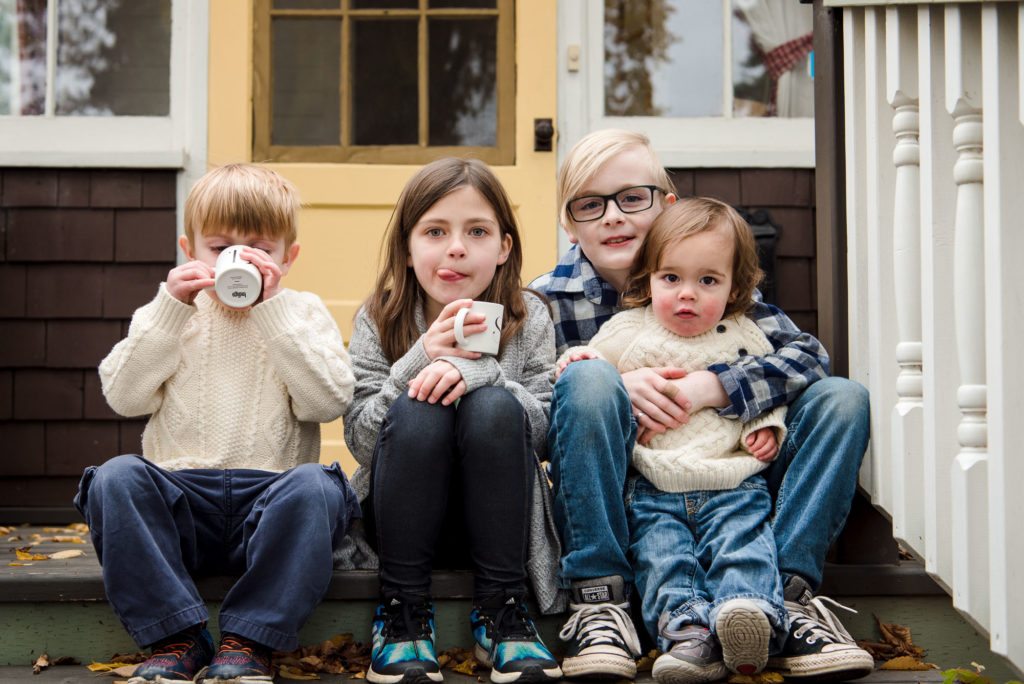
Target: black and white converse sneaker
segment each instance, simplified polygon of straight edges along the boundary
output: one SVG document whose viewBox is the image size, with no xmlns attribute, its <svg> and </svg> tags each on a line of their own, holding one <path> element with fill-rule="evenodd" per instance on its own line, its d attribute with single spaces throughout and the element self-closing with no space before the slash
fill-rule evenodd
<svg viewBox="0 0 1024 684">
<path fill-rule="evenodd" d="M 866 676 L 874 670 L 874 658 L 866 651 L 858 646 L 853 638 L 826 604 L 856 612 L 827 597 L 813 595 L 808 584 L 798 576 L 793 576 L 787 583 L 784 590 L 785 606 L 789 614 L 790 623 L 788 636 L 781 653 L 769 659 L 768 668 L 779 671 L 786 679 L 829 680 L 847 680 Z"/>
<path fill-rule="evenodd" d="M 569 678 L 578 677 L 616 679 L 636 677 L 636 659 L 641 652 L 638 636 L 629 613 L 629 604 L 623 578 L 617 575 L 573 582 L 571 586 L 570 616 L 558 636 L 570 644 L 562 665 L 563 676 Z"/>
</svg>

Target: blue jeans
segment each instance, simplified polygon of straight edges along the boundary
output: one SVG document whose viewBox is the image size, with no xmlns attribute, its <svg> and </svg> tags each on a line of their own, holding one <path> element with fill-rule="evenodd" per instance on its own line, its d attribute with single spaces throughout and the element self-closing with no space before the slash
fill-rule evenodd
<svg viewBox="0 0 1024 684">
<path fill-rule="evenodd" d="M 672 643 L 659 635 L 658 624 L 661 614 L 668 613 L 667 629 L 676 630 L 695 623 L 713 629 L 721 606 L 730 599 L 745 598 L 756 604 L 768 617 L 773 629 L 775 650 L 779 649 L 786 635 L 787 621 L 775 552 L 775 544 L 769 523 L 771 499 L 762 477 L 754 474 L 735 489 L 673 493 L 661 491 L 640 475 L 632 478 L 627 489 L 626 503 L 631 535 L 630 556 L 633 562 L 636 586 L 641 596 L 644 623 L 661 650 L 667 652 Z"/>
<path fill-rule="evenodd" d="M 455 407 L 415 400 L 402 393 L 389 409 L 378 437 L 372 461 L 372 511 L 374 542 L 379 557 L 382 594 L 398 591 L 421 595 L 428 595 L 436 555 L 448 567 L 473 567 L 475 581 L 474 598 L 480 601 L 498 594 L 525 592 L 527 547 L 534 460 L 529 420 L 520 402 L 506 388 L 487 386 L 463 396 Z"/>
<path fill-rule="evenodd" d="M 166 471 L 137 455 L 123 455 L 85 470 L 74 502 L 90 527 L 109 602 L 133 639 L 143 648 L 210 617 L 193 581 L 192 575 L 240 574 L 223 601 L 220 614 L 220 630 L 235 633 L 275 649 L 289 651 L 296 649 L 298 630 L 323 596 L 332 577 L 332 547 L 348 532 L 351 521 L 360 515 L 357 499 L 339 465 L 304 464 L 282 473 L 243 469 Z"/>
<path fill-rule="evenodd" d="M 555 517 L 565 548 L 559 575 L 565 587 L 572 581 L 617 574 L 630 583 L 634 577 L 627 557 L 628 529 L 622 500 L 636 431 L 630 402 L 617 370 L 606 361 L 588 360 L 571 363 L 555 383 L 552 401 L 549 452 L 555 500 Z M 762 473 L 775 503 L 773 527 L 777 545 L 779 566 L 784 582 L 797 573 L 815 589 L 820 585 L 826 551 L 841 531 L 850 508 L 869 435 L 869 410 L 867 390 L 857 383 L 843 378 L 825 378 L 809 386 L 788 408 L 786 420 L 788 432 L 775 462 Z"/>
</svg>

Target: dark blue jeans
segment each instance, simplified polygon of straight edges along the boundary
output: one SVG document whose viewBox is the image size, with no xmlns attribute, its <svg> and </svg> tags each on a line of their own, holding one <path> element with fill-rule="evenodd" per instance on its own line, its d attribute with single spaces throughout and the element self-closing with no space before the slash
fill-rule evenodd
<svg viewBox="0 0 1024 684">
<path fill-rule="evenodd" d="M 525 588 L 528 523 L 533 472 L 533 453 L 529 421 L 519 401 L 503 387 L 482 387 L 462 397 L 457 407 L 432 404 L 400 395 L 387 413 L 374 450 L 372 490 L 373 541 L 379 556 L 382 592 L 400 591 L 422 595 L 428 594 L 436 555 L 448 567 L 460 567 L 460 548 L 467 548 L 475 579 L 474 595 L 478 599 L 505 592 L 522 592 Z"/>
<path fill-rule="evenodd" d="M 355 495 L 340 467 L 305 464 L 282 473 L 240 469 L 166 471 L 136 455 L 124 455 L 85 470 L 74 503 L 89 525 L 102 570 L 108 600 L 132 638 L 143 647 L 209 618 L 207 609 L 194 584 L 193 575 L 240 574 L 223 601 L 220 614 L 220 630 L 236 633 L 277 650 L 295 650 L 298 630 L 322 598 L 332 577 L 332 547 L 346 535 L 352 520 L 360 515 Z"/>
</svg>

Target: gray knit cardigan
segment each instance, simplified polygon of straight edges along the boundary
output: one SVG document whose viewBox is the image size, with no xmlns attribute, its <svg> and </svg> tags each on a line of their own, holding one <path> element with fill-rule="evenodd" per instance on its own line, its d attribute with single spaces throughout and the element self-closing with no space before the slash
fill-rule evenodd
<svg viewBox="0 0 1024 684">
<path fill-rule="evenodd" d="M 553 519 L 552 495 L 542 463 L 546 458 L 550 402 L 554 380 L 555 356 L 554 328 L 546 303 L 532 293 L 523 292 L 529 314 L 518 334 L 506 343 L 499 357 L 484 356 L 475 360 L 442 356 L 459 370 L 467 386 L 467 393 L 484 386 L 500 386 L 512 393 L 524 407 L 530 423 L 535 455 L 535 473 L 530 512 L 528 554 L 527 569 L 539 608 L 544 614 L 565 611 L 566 595 L 557 587 L 557 573 L 561 551 L 559 537 Z M 408 384 L 430 361 L 424 350 L 421 337 L 396 363 L 390 363 L 383 352 L 377 327 L 362 307 L 357 314 L 349 349 L 356 380 L 354 398 L 344 418 L 345 441 L 359 466 L 350 480 L 361 502 L 369 493 L 371 460 L 377 437 L 387 411 L 400 394 L 408 390 Z M 335 555 L 337 567 L 376 567 L 376 559 L 358 528 Z M 422 335 L 427 329 L 421 305 L 416 312 L 416 324 Z"/>
</svg>

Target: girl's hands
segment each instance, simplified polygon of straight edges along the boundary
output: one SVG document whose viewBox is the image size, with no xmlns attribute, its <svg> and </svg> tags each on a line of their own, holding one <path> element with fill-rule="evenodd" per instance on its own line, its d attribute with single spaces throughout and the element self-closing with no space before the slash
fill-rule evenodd
<svg viewBox="0 0 1024 684">
<path fill-rule="evenodd" d="M 561 359 L 557 362 L 556 379 L 558 378 L 569 364 L 576 361 L 599 358 L 598 354 L 591 350 L 579 350 L 571 352 L 567 358 Z"/>
<path fill-rule="evenodd" d="M 257 303 L 267 300 L 280 293 L 282 289 L 281 282 L 283 274 L 280 267 L 266 251 L 250 247 L 245 247 L 240 251 L 240 256 L 255 266 L 261 273 L 263 280 L 262 290 Z"/>
<path fill-rule="evenodd" d="M 762 462 L 771 462 L 779 452 L 774 429 L 765 427 L 757 430 L 748 435 L 745 441 L 745 446 L 756 459 Z"/>
<path fill-rule="evenodd" d="M 200 291 L 215 284 L 213 269 L 202 261 L 192 260 L 170 270 L 168 274 L 165 287 L 169 294 L 183 303 L 192 304 Z"/>
<path fill-rule="evenodd" d="M 466 389 L 466 384 L 458 370 L 450 362 L 443 360 L 435 361 L 424 368 L 409 383 L 408 397 L 433 404 L 441 400 L 442 405 L 448 406 L 465 393 Z"/>
<path fill-rule="evenodd" d="M 455 317 L 460 308 L 468 308 L 472 303 L 472 299 L 460 299 L 450 303 L 443 308 L 437 318 L 429 327 L 422 337 L 424 350 L 428 357 L 433 361 L 442 356 L 451 356 L 472 359 L 477 359 L 481 357 L 481 353 L 464 350 L 456 347 L 455 330 Z M 462 332 L 466 336 L 487 330 L 486 315 L 478 313 L 468 313 L 465 318 Z"/>
</svg>

